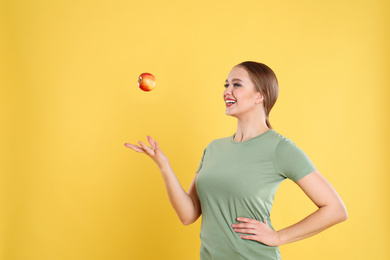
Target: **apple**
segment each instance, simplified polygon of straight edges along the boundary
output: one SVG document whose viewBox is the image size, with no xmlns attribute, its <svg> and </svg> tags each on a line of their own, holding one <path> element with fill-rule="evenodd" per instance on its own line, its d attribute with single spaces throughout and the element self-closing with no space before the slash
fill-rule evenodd
<svg viewBox="0 0 390 260">
<path fill-rule="evenodd" d="M 146 91 L 151 91 L 155 86 L 155 79 L 154 75 L 153 75 L 149 73 L 142 73 L 139 77 L 138 81 L 138 85 L 141 90 Z"/>
</svg>

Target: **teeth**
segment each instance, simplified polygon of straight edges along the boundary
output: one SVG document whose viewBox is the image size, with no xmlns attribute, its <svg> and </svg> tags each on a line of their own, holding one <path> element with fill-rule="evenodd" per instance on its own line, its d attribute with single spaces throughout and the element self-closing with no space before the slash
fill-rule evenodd
<svg viewBox="0 0 390 260">
<path fill-rule="evenodd" d="M 226 100 L 226 103 L 229 104 L 234 104 L 236 102 L 231 100 Z"/>
</svg>

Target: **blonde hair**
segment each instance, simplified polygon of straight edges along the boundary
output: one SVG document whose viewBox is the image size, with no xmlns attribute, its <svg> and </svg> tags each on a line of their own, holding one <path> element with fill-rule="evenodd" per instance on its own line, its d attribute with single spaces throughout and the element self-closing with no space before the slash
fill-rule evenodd
<svg viewBox="0 0 390 260">
<path fill-rule="evenodd" d="M 272 69 L 265 64 L 251 61 L 246 61 L 234 66 L 237 67 L 241 67 L 245 69 L 248 73 L 257 91 L 258 91 L 262 94 L 264 98 L 263 103 L 266 119 L 266 123 L 269 128 L 272 129 L 272 127 L 269 121 L 269 114 L 277 99 L 279 91 L 279 87 L 277 79 L 275 74 Z"/>
</svg>

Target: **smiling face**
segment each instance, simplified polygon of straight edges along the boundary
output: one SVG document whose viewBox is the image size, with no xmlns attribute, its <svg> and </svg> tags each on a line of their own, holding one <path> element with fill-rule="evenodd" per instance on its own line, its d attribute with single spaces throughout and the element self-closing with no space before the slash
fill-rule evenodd
<svg viewBox="0 0 390 260">
<path fill-rule="evenodd" d="M 223 93 L 224 101 L 231 99 L 233 103 L 225 102 L 226 108 L 226 114 L 237 117 L 244 114 L 249 113 L 258 113 L 258 109 L 260 109 L 259 103 L 263 102 L 263 98 L 261 94 L 255 87 L 246 70 L 240 66 L 236 66 L 231 70 L 225 83 L 225 90 Z"/>
</svg>

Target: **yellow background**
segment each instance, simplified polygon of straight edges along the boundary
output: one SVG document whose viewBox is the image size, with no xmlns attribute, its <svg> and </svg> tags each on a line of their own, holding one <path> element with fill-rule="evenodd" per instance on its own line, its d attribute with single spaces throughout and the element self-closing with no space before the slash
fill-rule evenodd
<svg viewBox="0 0 390 260">
<path fill-rule="evenodd" d="M 200 220 L 188 227 L 181 224 L 169 202 L 158 168 L 149 157 L 122 146 L 126 142 L 146 141 L 147 134 L 158 141 L 183 186 L 187 190 L 198 166 L 204 149 L 211 140 L 234 134 L 236 130 L 236 119 L 225 115 L 225 107 L 222 97 L 224 82 L 231 68 L 242 61 L 251 60 L 265 63 L 275 71 L 280 85 L 280 95 L 270 115 L 271 124 L 277 132 L 289 138 L 305 151 L 319 170 L 334 186 L 346 204 L 349 215 L 348 220 L 313 237 L 280 247 L 283 259 L 385 259 L 389 254 L 389 169 L 385 163 L 389 150 L 389 45 L 389 1 L 248 1 L 91 1 L 3 0 L 0 4 L 1 39 L 0 148 L 0 259 L 10 260 L 115 259 L 199 259 L 199 240 Z M 317 208 L 292 181 L 285 180 L 278 191 L 271 216 L 276 229 L 284 228 L 298 221 Z M 137 85 L 138 74 L 149 72 L 156 76 L 156 88 L 150 92 L 142 92 Z"/>
</svg>

